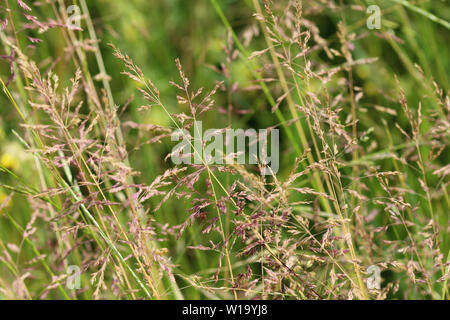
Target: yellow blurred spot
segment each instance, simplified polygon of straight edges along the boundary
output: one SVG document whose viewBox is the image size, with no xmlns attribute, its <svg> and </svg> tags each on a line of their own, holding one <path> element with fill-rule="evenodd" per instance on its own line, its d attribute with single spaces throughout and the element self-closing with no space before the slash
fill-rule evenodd
<svg viewBox="0 0 450 320">
<path fill-rule="evenodd" d="M 360 78 L 365 79 L 369 77 L 370 75 L 370 70 L 368 66 L 366 65 L 359 65 L 358 67 L 357 65 L 356 72 L 357 74 Z"/>
<path fill-rule="evenodd" d="M 1 157 L 0 162 L 2 166 L 8 169 L 13 170 L 17 169 L 18 167 L 18 161 L 13 158 L 9 153 L 4 153 Z"/>
<path fill-rule="evenodd" d="M 378 92 L 378 88 L 375 83 L 369 81 L 364 84 L 364 90 L 367 95 L 372 96 L 376 95 L 380 92 Z"/>
<path fill-rule="evenodd" d="M 148 112 L 147 113 L 144 119 L 144 123 L 147 123 L 157 125 L 164 126 L 166 127 L 171 125 L 172 124 L 170 119 L 167 115 L 163 110 L 162 108 L 154 107 Z"/>
<path fill-rule="evenodd" d="M 8 196 L 5 194 L 1 192 L 0 193 L 0 206 L 2 205 L 5 200 L 6 200 Z M 12 199 L 8 200 L 5 206 L 5 208 L 7 208 L 11 206 L 12 200 L 10 200 Z M 4 214 L 3 210 L 0 210 L 0 215 Z"/>
</svg>

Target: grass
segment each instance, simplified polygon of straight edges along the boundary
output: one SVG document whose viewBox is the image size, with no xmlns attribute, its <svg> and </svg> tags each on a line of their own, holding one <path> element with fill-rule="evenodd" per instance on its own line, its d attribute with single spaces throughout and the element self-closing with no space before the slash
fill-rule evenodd
<svg viewBox="0 0 450 320">
<path fill-rule="evenodd" d="M 0 122 L 0 299 L 449 299 L 449 134 L 450 100 L 448 92 L 450 9 L 441 1 L 383 1 L 380 30 L 366 29 L 366 7 L 374 1 L 214 1 L 120 1 L 56 1 L 36 6 L 30 2 L 7 0 L 2 6 L 0 79 L 2 88 Z M 198 119 L 207 128 L 280 128 L 280 171 L 264 177 L 258 165 L 215 165 L 203 159 L 204 145 L 193 152 L 203 161 L 197 165 L 175 165 L 169 158 L 175 144 L 169 137 L 177 129 L 191 130 Z M 68 5 L 80 6 L 82 30 L 67 29 Z M 74 277 L 68 272 L 70 265 L 79 267 L 81 287 L 73 290 L 66 284 Z M 371 287 L 371 265 L 381 271 L 380 288 Z"/>
</svg>

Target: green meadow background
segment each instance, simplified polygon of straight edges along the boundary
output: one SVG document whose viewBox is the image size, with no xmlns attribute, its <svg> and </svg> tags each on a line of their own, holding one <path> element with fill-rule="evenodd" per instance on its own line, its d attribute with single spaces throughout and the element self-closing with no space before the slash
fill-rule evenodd
<svg viewBox="0 0 450 320">
<path fill-rule="evenodd" d="M 256 84 L 247 59 L 240 55 L 232 62 L 227 61 L 227 49 L 230 40 L 229 25 L 242 42 L 251 28 L 258 28 L 252 0 L 88 0 L 87 4 L 116 104 L 122 106 L 133 96 L 132 101 L 120 118 L 124 121 L 171 126 L 170 120 L 160 107 L 143 114 L 136 110 L 146 103 L 136 89 L 136 84 L 120 73 L 124 69 L 107 43 L 112 43 L 123 52 L 127 53 L 160 90 L 161 98 L 172 114 L 187 110 L 176 103 L 177 90 L 168 82 L 179 79 L 175 59 L 179 58 L 193 88 L 204 87 L 211 90 L 217 81 L 223 81 L 226 88 L 236 83 L 243 89 Z M 368 150 L 371 140 L 378 143 L 362 160 L 388 171 L 400 170 L 405 173 L 407 186 L 416 192 L 408 194 L 408 201 L 415 203 L 427 214 L 428 208 L 419 179 L 420 175 L 415 164 L 396 167 L 395 161 L 376 156 L 392 150 L 402 156 L 404 138 L 394 124 L 409 128 L 398 101 L 387 100 L 386 96 L 398 96 L 397 76 L 412 109 L 416 111 L 421 100 L 423 115 L 438 110 L 435 100 L 426 98 L 433 95 L 433 80 L 445 91 L 450 90 L 450 28 L 450 2 L 443 0 L 410 1 L 412 8 L 399 1 L 342 1 L 348 30 L 357 36 L 352 53 L 354 60 L 375 57 L 379 59 L 374 63 L 354 66 L 354 83 L 364 91 L 364 96 L 358 103 L 358 132 L 366 132 L 370 139 L 359 142 Z M 46 230 L 44 221 L 37 221 L 33 245 L 23 239 L 22 232 L 30 219 L 33 208 L 27 199 L 40 182 L 34 157 L 29 153 L 21 140 L 25 133 L 20 117 L 5 94 L 0 94 L 0 201 L 5 207 L 0 213 L 0 240 L 4 245 L 0 251 L 7 250 L 7 244 L 14 244 L 19 249 L 9 251 L 18 269 L 10 268 L 0 260 L 0 285 L 7 286 L 29 269 L 33 275 L 27 282 L 34 298 L 38 298 L 51 279 L 44 264 L 28 262 L 39 255 L 51 253 L 54 248 L 55 235 Z M 205 243 L 201 237 L 202 226 L 194 224 L 180 239 L 169 238 L 160 245 L 167 248 L 180 276 L 176 279 L 185 299 L 215 298 L 210 292 L 193 286 L 182 277 L 215 273 L 218 255 L 214 252 L 194 251 L 186 247 Z M 12 16 L 18 29 L 18 39 L 23 49 L 32 44 L 28 37 L 41 38 L 42 42 L 24 50 L 45 70 L 51 66 L 63 85 L 68 85 L 76 69 L 68 58 L 62 33 L 56 28 L 41 35 L 34 31 L 20 28 L 27 22 L 15 0 L 8 0 Z M 135 130 L 125 129 L 124 133 L 132 166 L 142 173 L 136 177 L 136 183 L 149 183 L 173 165 L 164 159 L 174 145 L 168 139 L 158 144 L 144 144 L 138 151 L 134 150 L 141 138 Z M 240 91 L 234 93 L 231 104 L 244 113 L 231 115 L 233 128 L 265 128 L 279 123 L 279 119 L 271 112 L 272 107 L 262 91 Z M 339 10 L 326 10 L 307 17 L 320 29 L 320 36 L 328 41 L 330 48 L 340 49 L 337 26 L 343 15 Z M 183 223 L 188 215 L 189 202 L 172 198 L 152 215 L 158 224 L 176 225 Z M 450 208 L 448 198 L 440 197 L 433 204 L 437 222 L 442 227 L 439 240 L 441 253 L 447 256 L 450 246 L 448 226 Z M 283 130 L 281 136 L 279 178 L 283 179 L 289 175 L 297 153 Z M 355 9 L 375 3 L 382 8 L 381 30 L 369 30 L 366 26 L 367 12 Z M 204 129 L 228 127 L 228 115 L 214 110 L 201 116 Z M 345 58 L 329 59 L 321 50 L 308 56 L 314 63 L 331 69 L 344 64 Z M 437 298 L 423 295 L 407 286 L 400 285 L 400 289 L 387 298 Z M 33 6 L 33 15 L 43 20 L 54 18 L 51 6 Z M 387 271 L 382 274 L 384 283 L 397 280 L 402 284 L 407 280 L 406 272 Z M 250 53 L 267 47 L 260 31 L 245 49 Z M 94 52 L 86 52 L 87 68 L 93 77 L 100 73 Z M 450 164 L 449 143 L 433 163 L 437 168 Z M 216 108 L 226 108 L 230 102 L 227 91 L 219 90 L 215 96 Z M 378 184 L 368 182 L 365 194 L 374 198 L 382 195 L 383 191 Z M 0 77 L 5 82 L 10 74 L 9 60 L 1 59 L 0 64 Z M 428 174 L 428 185 L 448 185 L 448 177 L 441 178 Z M 78 298 L 91 298 L 93 291 L 87 274 L 82 285 L 88 288 Z M 46 260 L 55 275 L 64 272 L 59 261 Z M 15 80 L 7 86 L 20 101 L 20 84 Z M 331 91 L 347 93 L 345 87 L 333 80 L 328 85 Z M 245 262 L 233 258 L 233 268 L 238 272 L 245 272 Z M 276 82 L 268 85 L 276 98 L 283 93 Z M 2 32 L 1 56 L 10 54 L 5 42 L 6 33 Z M 76 33 L 80 40 L 91 37 L 83 22 L 83 32 Z M 213 70 L 226 66 L 231 75 L 227 78 Z M 279 108 L 287 120 L 291 118 L 284 102 Z M 381 106 L 394 110 L 394 114 L 380 112 L 373 106 Z M 421 129 L 425 132 L 434 125 L 424 118 Z M 430 151 L 430 145 L 423 145 L 420 149 L 425 159 Z M 156 206 L 160 199 L 153 199 L 145 205 L 150 209 Z M 60 292 L 53 290 L 48 297 L 63 298 Z M 305 10 L 316 1 L 302 1 Z M 417 71 L 415 64 L 420 65 L 424 74 Z M 201 184 L 199 192 L 206 192 L 206 187 Z M 392 239 L 396 236 L 392 230 L 387 233 Z M 76 262 L 76 257 L 69 255 L 67 259 Z M 115 298 L 110 291 L 104 297 Z M 399 228 L 400 237 L 407 237 Z M 1 16 L 8 15 L 3 7 Z M 64 1 L 69 6 L 73 1 Z M 7 297 L 0 293 L 0 299 Z"/>
</svg>

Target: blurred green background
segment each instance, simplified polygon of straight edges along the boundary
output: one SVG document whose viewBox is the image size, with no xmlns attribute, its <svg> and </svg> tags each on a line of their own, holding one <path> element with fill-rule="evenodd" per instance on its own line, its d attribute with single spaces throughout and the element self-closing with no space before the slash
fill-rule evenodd
<svg viewBox="0 0 450 320">
<path fill-rule="evenodd" d="M 211 90 L 217 81 L 225 81 L 224 87 L 230 89 L 236 82 L 242 90 L 255 84 L 246 60 L 239 57 L 232 63 L 226 60 L 229 34 L 210 0 L 129 0 L 125 1 L 89 0 L 88 5 L 107 71 L 110 77 L 115 103 L 121 106 L 134 97 L 121 119 L 151 124 L 170 125 L 170 121 L 159 107 L 143 115 L 136 111 L 145 102 L 135 88 L 136 84 L 121 74 L 123 66 L 112 54 L 112 49 L 106 44 L 111 43 L 133 58 L 135 62 L 160 90 L 162 99 L 171 112 L 180 112 L 186 107 L 176 104 L 176 89 L 168 81 L 178 80 L 178 72 L 174 60 L 179 57 L 194 88 L 203 87 Z M 354 69 L 355 85 L 364 89 L 365 94 L 359 104 L 359 131 L 374 130 L 370 133 L 377 142 L 376 151 L 390 149 L 382 119 L 388 127 L 393 127 L 395 122 L 408 126 L 398 103 L 386 98 L 395 96 L 396 88 L 394 73 L 398 76 L 412 107 L 416 109 L 421 99 L 425 113 L 437 108 L 434 101 L 423 97 L 429 95 L 432 87 L 431 76 L 442 89 L 450 90 L 450 30 L 423 15 L 392 1 L 343 1 L 344 13 L 349 30 L 355 33 L 353 59 L 378 57 L 378 61 L 372 64 L 358 66 Z M 23 133 L 18 115 L 5 96 L 0 95 L 0 164 L 31 185 L 39 184 L 33 157 L 27 153 L 19 138 Z M 76 69 L 68 58 L 60 29 L 52 29 L 41 35 L 22 28 L 26 21 L 15 1 L 9 1 L 13 17 L 17 24 L 19 40 L 23 48 L 30 44 L 28 35 L 44 40 L 25 50 L 43 69 L 53 66 L 62 83 L 67 86 Z M 237 91 L 230 101 L 227 90 L 216 94 L 216 106 L 226 108 L 230 102 L 236 110 L 246 110 L 245 114 L 233 114 L 232 123 L 235 128 L 262 128 L 279 123 L 262 91 Z M 217 254 L 198 254 L 185 248 L 190 245 L 202 243 L 197 236 L 201 226 L 194 226 L 186 238 L 168 240 L 167 244 L 174 263 L 180 266 L 180 272 L 192 274 L 215 268 L 217 264 Z M 173 146 L 169 141 L 156 145 L 144 145 L 139 152 L 130 152 L 130 161 L 141 173 L 136 182 L 149 183 L 172 164 L 163 160 Z M 260 27 L 252 15 L 254 11 L 252 0 L 217 0 L 233 29 L 243 42 Z M 339 9 L 314 12 L 315 1 L 303 1 L 305 13 L 319 27 L 321 37 L 328 41 L 330 48 L 339 49 L 340 45 L 337 36 L 337 24 L 343 17 Z M 182 201 L 169 201 L 154 215 L 159 224 L 181 224 L 186 218 L 188 205 Z M 16 190 L 15 195 L 7 205 L 19 224 L 25 226 L 29 219 L 31 207 Z M 413 1 L 419 8 L 450 22 L 450 3 L 444 0 Z M 280 177 L 288 175 L 296 155 L 286 136 L 282 133 Z M 382 8 L 382 30 L 368 30 L 365 25 L 367 16 L 362 5 L 377 4 Z M 0 237 L 7 242 L 21 243 L 21 236 L 5 217 L 0 217 Z M 219 128 L 228 126 L 228 115 L 212 112 L 202 116 L 204 127 Z M 331 68 L 342 65 L 344 58 L 331 60 L 321 50 L 308 57 L 317 64 Z M 0 205 L 7 197 L 13 185 L 20 189 L 14 179 L 0 172 Z M 45 20 L 54 18 L 51 8 L 44 4 L 33 8 L 33 15 Z M 248 45 L 248 51 L 261 50 L 267 46 L 259 31 Z M 130 150 L 143 141 L 134 130 L 124 131 Z M 90 52 L 87 56 L 89 69 L 93 76 L 99 73 L 94 54 Z M 3 59 L 0 63 L 0 75 L 5 81 L 10 75 L 9 62 Z M 190 288 L 183 291 L 186 297 L 194 299 L 205 297 L 206 293 Z M 442 202 L 440 224 L 448 226 L 449 208 Z M 396 110 L 398 116 L 377 112 L 374 108 L 375 104 Z M 436 161 L 444 166 L 450 162 L 450 155 L 447 148 Z M 407 184 L 413 189 L 420 189 L 420 185 L 412 171 Z M 379 160 L 384 170 L 396 170 L 390 160 Z M 402 144 L 403 138 L 398 131 L 392 137 L 393 145 Z M 214 71 L 224 66 L 230 71 L 229 79 Z M 269 85 L 275 97 L 282 94 L 277 83 Z M 448 233 L 441 244 L 443 252 L 449 252 Z M 333 93 L 343 89 L 333 81 L 329 85 Z M 43 232 L 38 235 L 50 245 L 51 239 Z M 24 253 L 21 262 L 33 258 L 33 253 Z M 86 29 L 78 34 L 80 40 L 89 36 Z M 424 77 L 413 66 L 417 63 L 424 71 Z M 8 55 L 8 49 L 3 45 L 0 55 Z M 430 184 L 436 183 L 437 177 L 429 176 Z M 423 126 L 424 132 L 430 124 L 425 120 Z M 280 110 L 286 113 L 287 107 L 282 105 Z M 237 265 L 236 269 L 244 270 L 244 266 Z M 370 190 L 375 195 L 382 190 Z M 149 207 L 155 206 L 159 201 L 154 201 Z M 16 88 L 13 81 L 9 88 Z M 398 38 L 389 38 L 392 33 Z M 64 1 L 68 5 L 74 1 Z"/>
</svg>

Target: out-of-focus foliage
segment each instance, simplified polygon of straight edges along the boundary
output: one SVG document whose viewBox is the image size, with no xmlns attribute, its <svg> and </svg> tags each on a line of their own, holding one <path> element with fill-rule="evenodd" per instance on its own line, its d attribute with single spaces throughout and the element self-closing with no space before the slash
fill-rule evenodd
<svg viewBox="0 0 450 320">
<path fill-rule="evenodd" d="M 450 29 L 435 20 L 450 21 L 450 7 L 445 0 L 410 1 L 411 7 L 396 1 L 285 0 L 281 1 L 232 0 L 26 1 L 5 0 L 0 7 L 1 30 L 0 77 L 5 85 L 0 102 L 0 298 L 26 299 L 53 298 L 174 298 L 197 299 L 231 298 L 300 299 L 311 298 L 448 299 L 449 255 L 449 149 Z M 281 130 L 280 170 L 275 177 L 261 178 L 256 166 L 234 167 L 176 166 L 166 158 L 175 144 L 166 135 L 176 127 L 170 115 L 178 115 L 175 122 L 190 129 L 192 105 L 178 103 L 187 94 L 169 82 L 181 83 L 180 68 L 190 80 L 188 95 L 203 86 L 202 97 L 216 87 L 212 109 L 198 116 L 208 128 L 264 128 L 275 126 Z M 366 8 L 373 3 L 382 7 L 381 29 L 368 30 Z M 70 4 L 82 8 L 81 30 L 69 30 L 65 25 Z M 71 265 L 82 267 L 81 290 L 67 289 L 67 268 Z M 145 77 L 134 82 L 121 72 L 128 71 L 119 52 L 129 55 Z M 366 289 L 367 269 L 371 264 L 381 268 L 381 290 Z M 157 87 L 158 99 L 148 99 L 142 90 L 153 95 Z"/>
</svg>

